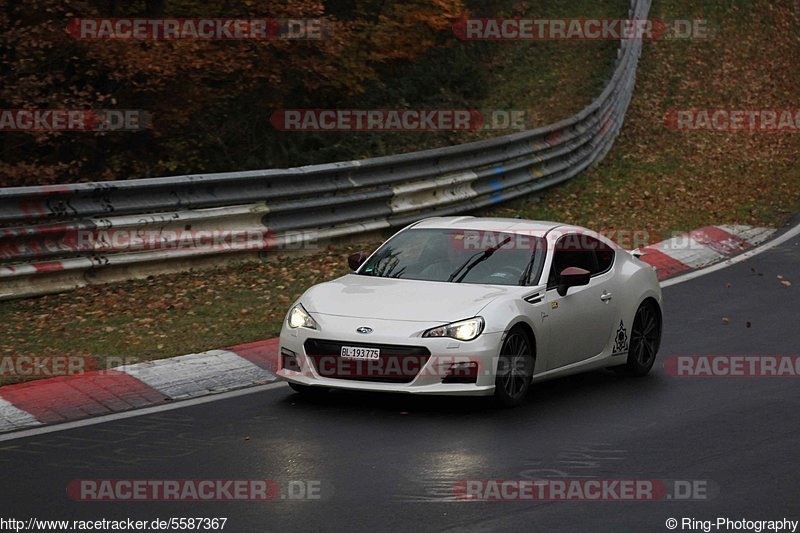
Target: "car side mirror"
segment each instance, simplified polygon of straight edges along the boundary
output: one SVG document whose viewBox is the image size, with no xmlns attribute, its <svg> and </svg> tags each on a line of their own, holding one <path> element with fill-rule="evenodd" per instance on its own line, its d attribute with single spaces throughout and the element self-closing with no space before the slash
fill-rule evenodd
<svg viewBox="0 0 800 533">
<path fill-rule="evenodd" d="M 365 262 L 367 258 L 366 254 L 362 252 L 358 252 L 348 256 L 348 264 L 351 270 L 355 271 Z"/>
<path fill-rule="evenodd" d="M 577 267 L 568 267 L 561 271 L 559 278 L 559 283 L 557 287 L 557 292 L 562 297 L 566 295 L 570 287 L 588 285 L 590 280 L 590 272 L 584 269 Z"/>
</svg>

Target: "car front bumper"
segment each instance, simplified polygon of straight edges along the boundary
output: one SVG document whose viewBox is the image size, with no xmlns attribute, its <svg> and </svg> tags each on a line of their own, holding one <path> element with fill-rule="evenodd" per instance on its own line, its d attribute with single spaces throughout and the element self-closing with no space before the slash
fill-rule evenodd
<svg viewBox="0 0 800 533">
<path fill-rule="evenodd" d="M 495 374 L 503 333 L 484 333 L 474 340 L 466 342 L 450 338 L 422 338 L 421 333 L 441 323 L 402 322 L 313 314 L 320 327 L 319 331 L 302 328 L 293 329 L 284 325 L 280 337 L 280 360 L 278 377 L 289 382 L 302 385 L 352 390 L 439 395 L 481 396 L 494 394 Z M 355 378 L 347 370 L 348 364 L 354 364 L 352 360 L 343 360 L 337 355 L 328 355 L 321 366 L 319 356 L 313 358 L 307 349 L 309 339 L 332 341 L 349 346 L 387 345 L 425 348 L 429 354 L 419 370 L 404 382 L 384 382 L 382 374 L 374 379 L 362 376 Z M 454 365 L 475 364 L 476 382 L 466 383 L 455 383 L 443 382 Z M 284 354 L 295 360 L 300 371 L 284 368 Z M 356 329 L 363 326 L 373 327 L 374 334 L 364 335 L 356 333 Z M 344 371 L 332 370 L 338 364 L 344 365 Z M 376 361 L 376 366 L 388 361 Z"/>
</svg>

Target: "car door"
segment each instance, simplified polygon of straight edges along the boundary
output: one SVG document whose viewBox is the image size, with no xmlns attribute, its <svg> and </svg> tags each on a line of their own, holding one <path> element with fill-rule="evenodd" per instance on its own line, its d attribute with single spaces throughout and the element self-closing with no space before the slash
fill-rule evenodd
<svg viewBox="0 0 800 533">
<path fill-rule="evenodd" d="M 614 274 L 614 252 L 606 245 L 593 237 L 575 233 L 570 233 L 560 237 L 555 243 L 545 298 L 548 326 L 550 333 L 548 343 L 548 371 L 579 362 L 601 354 L 608 345 L 614 333 L 614 322 L 619 315 L 618 308 L 619 298 L 614 299 L 614 294 L 617 290 Z M 568 267 L 579 267 L 591 272 L 589 285 L 570 287 L 566 295 L 560 296 L 557 291 L 558 273 Z"/>
</svg>

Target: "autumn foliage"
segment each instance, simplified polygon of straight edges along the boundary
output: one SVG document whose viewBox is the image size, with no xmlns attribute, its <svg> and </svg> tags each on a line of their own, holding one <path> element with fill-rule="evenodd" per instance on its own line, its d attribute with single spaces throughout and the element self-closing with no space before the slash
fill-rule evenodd
<svg viewBox="0 0 800 533">
<path fill-rule="evenodd" d="M 152 128 L 137 132 L 0 132 L 0 186 L 10 186 L 135 178 L 198 172 L 266 168 L 291 159 L 278 157 L 294 149 L 292 138 L 279 138 L 268 122 L 271 111 L 287 107 L 336 107 L 346 103 L 352 106 L 396 68 L 452 41 L 450 25 L 467 14 L 461 0 L 186 0 L 180 1 L 0 0 L 0 109 L 141 109 L 153 114 Z M 74 39 L 67 31 L 68 22 L 77 17 L 115 17 L 323 18 L 332 30 L 324 40 L 222 41 L 94 41 Z"/>
</svg>

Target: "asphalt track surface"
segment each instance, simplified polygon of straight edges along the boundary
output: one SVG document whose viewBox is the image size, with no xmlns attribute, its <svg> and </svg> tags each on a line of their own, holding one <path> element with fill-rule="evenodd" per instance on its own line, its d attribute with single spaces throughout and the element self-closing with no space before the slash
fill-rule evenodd
<svg viewBox="0 0 800 533">
<path fill-rule="evenodd" d="M 669 355 L 798 355 L 800 348 L 800 238 L 795 238 L 747 261 L 665 289 L 665 332 L 655 369 L 648 377 L 637 379 L 602 371 L 540 384 L 521 408 L 500 411 L 485 399 L 428 398 L 336 392 L 320 403 L 302 399 L 284 385 L 263 392 L 181 409 L 0 443 L 2 518 L 107 519 L 125 518 L 146 519 L 196 516 L 229 518 L 224 531 L 392 530 L 665 531 L 667 518 L 800 519 L 800 378 L 680 378 L 665 372 L 664 361 Z M 67 498 L 66 487 L 72 479 L 230 479 L 319 480 L 322 499 L 305 501 L 233 502 L 79 502 Z M 691 480 L 705 482 L 709 499 L 624 502 L 453 501 L 453 484 L 466 479 L 560 478 Z M 793 283 L 788 287 L 780 283 L 779 274 Z"/>
</svg>

